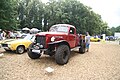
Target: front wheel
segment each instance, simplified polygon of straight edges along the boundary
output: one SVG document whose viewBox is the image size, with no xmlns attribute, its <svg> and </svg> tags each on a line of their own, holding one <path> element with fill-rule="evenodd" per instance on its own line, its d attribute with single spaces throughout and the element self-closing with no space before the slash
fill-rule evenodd
<svg viewBox="0 0 120 80">
<path fill-rule="evenodd" d="M 67 63 L 69 59 L 70 51 L 69 47 L 66 45 L 62 45 L 58 46 L 58 47 L 56 51 L 55 58 L 57 64 L 63 65 Z"/>
<path fill-rule="evenodd" d="M 27 51 L 28 55 L 31 59 L 37 59 L 42 55 L 40 54 L 39 54 L 31 51 L 33 50 L 30 48 L 32 48 L 34 44 L 33 43 L 31 44 L 30 45 Z"/>
<path fill-rule="evenodd" d="M 16 53 L 21 54 L 25 52 L 25 47 L 23 46 L 18 46 L 16 50 Z"/>
</svg>

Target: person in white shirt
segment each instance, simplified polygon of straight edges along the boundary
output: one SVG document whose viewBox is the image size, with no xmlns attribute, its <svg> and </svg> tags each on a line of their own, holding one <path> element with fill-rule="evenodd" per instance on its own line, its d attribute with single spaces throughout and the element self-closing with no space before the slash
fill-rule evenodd
<svg viewBox="0 0 120 80">
<path fill-rule="evenodd" d="M 15 34 L 12 32 L 14 31 L 10 31 L 10 38 L 15 38 Z"/>
<path fill-rule="evenodd" d="M 90 40 L 90 36 L 88 32 L 86 32 L 86 49 L 87 53 L 89 50 Z"/>
<path fill-rule="evenodd" d="M 5 35 L 6 37 L 6 32 L 4 31 L 3 30 L 1 34 L 2 40 L 6 39 L 6 38 Z"/>
<path fill-rule="evenodd" d="M 4 39 L 2 37 L 2 30 L 0 28 L 0 40 Z"/>
</svg>

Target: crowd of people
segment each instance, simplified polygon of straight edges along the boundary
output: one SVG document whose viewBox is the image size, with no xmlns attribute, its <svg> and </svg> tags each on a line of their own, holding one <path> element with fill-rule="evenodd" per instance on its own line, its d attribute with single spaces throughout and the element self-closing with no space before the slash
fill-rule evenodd
<svg viewBox="0 0 120 80">
<path fill-rule="evenodd" d="M 13 38 L 17 38 L 21 36 L 21 33 L 19 31 L 15 31 L 11 30 L 12 31 L 5 30 L 1 30 L 0 28 L 0 40 L 8 39 Z"/>
</svg>

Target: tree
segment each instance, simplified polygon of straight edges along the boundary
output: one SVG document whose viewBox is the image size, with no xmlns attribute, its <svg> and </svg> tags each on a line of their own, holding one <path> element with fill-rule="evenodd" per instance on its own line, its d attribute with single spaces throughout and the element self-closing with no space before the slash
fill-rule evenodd
<svg viewBox="0 0 120 80">
<path fill-rule="evenodd" d="M 116 27 L 116 31 L 115 29 L 116 32 L 120 32 L 120 26 Z"/>
<path fill-rule="evenodd" d="M 1 0 L 0 3 L 0 28 L 3 29 L 8 29 L 9 30 L 18 28 L 17 27 L 17 0 Z"/>
<path fill-rule="evenodd" d="M 83 5 L 83 4 L 76 0 L 59 0 L 61 1 L 50 0 L 50 2 L 48 2 L 45 8 L 46 15 L 45 17 L 47 18 L 44 18 L 45 24 L 48 24 L 49 28 L 52 25 L 60 23 L 70 24 L 75 26 L 77 28 L 77 32 L 80 33 L 85 33 L 87 31 L 91 33 L 89 34 L 100 34 L 104 31 L 102 31 L 104 27 L 104 30 L 108 29 L 107 28 L 107 24 L 103 22 L 100 15 L 93 12 L 91 8 L 87 6 Z"/>
<path fill-rule="evenodd" d="M 88 31 L 91 35 L 106 33 L 107 33 L 108 29 L 107 31 L 108 26 L 107 23 L 102 20 L 100 15 L 95 13 L 96 12 L 92 11 L 92 8 L 88 7 L 76 0 L 51 0 L 47 3 L 45 4 L 43 3 L 39 0 L 18 0 L 20 1 L 12 0 L 2 0 L 0 3 L 1 4 L 0 7 L 1 7 L 0 12 L 0 21 L 2 28 L 6 28 L 6 30 L 9 25 L 10 27 L 8 28 L 15 28 L 15 25 L 19 27 L 20 28 L 26 27 L 31 28 L 35 27 L 36 28 L 40 29 L 44 31 L 47 31 L 49 28 L 50 27 L 55 24 L 59 24 L 61 23 L 74 25 L 76 27 L 77 31 L 77 33 L 84 33 Z M 19 25 L 17 25 L 17 20 L 15 19 L 18 19 Z M 18 15 L 16 17 L 16 15 L 18 11 Z"/>
<path fill-rule="evenodd" d="M 30 28 L 34 27 L 40 29 L 42 29 L 42 23 L 44 10 L 43 7 L 44 4 L 39 0 L 24 0 L 19 3 L 19 7 L 18 11 L 20 24 L 20 28 L 26 27 Z"/>
</svg>

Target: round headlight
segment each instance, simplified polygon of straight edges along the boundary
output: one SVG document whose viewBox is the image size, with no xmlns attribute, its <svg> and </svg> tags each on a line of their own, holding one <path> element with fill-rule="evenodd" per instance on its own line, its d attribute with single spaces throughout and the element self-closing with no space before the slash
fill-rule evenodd
<svg viewBox="0 0 120 80">
<path fill-rule="evenodd" d="M 55 41 L 55 37 L 53 36 L 51 39 L 52 42 Z"/>
<path fill-rule="evenodd" d="M 11 44 L 8 44 L 8 47 L 11 47 Z"/>
<path fill-rule="evenodd" d="M 43 48 L 43 45 L 40 45 L 40 48 Z"/>
</svg>

